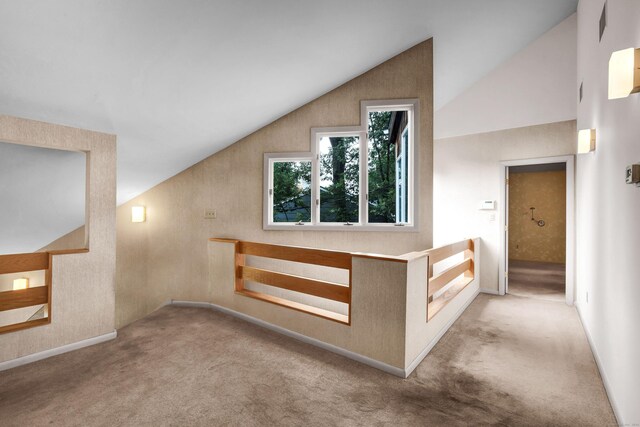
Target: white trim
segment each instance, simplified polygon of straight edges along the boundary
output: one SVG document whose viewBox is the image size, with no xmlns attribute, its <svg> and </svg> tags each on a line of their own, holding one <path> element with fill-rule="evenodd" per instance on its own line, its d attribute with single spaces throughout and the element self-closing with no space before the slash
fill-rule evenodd
<svg viewBox="0 0 640 427">
<path fill-rule="evenodd" d="M 391 374 L 402 378 L 406 378 L 405 370 L 347 350 L 281 327 L 256 318 L 212 303 L 172 300 L 170 304 L 178 306 L 189 307 L 209 308 L 241 319 L 254 324 L 303 342 L 323 349 L 348 358 Z"/>
<path fill-rule="evenodd" d="M 2 371 L 48 358 L 54 356 L 69 352 L 86 347 L 105 342 L 117 338 L 117 331 L 115 330 L 109 333 L 51 349 L 27 355 L 0 363 L 0 371 Z"/>
<path fill-rule="evenodd" d="M 498 291 L 490 289 L 486 289 L 482 288 L 478 291 L 481 293 L 493 295 L 503 295 Z"/>
<path fill-rule="evenodd" d="M 419 232 L 419 142 L 420 128 L 419 99 L 364 100 L 360 102 L 361 117 L 360 126 L 323 127 L 311 128 L 310 143 L 310 151 L 294 153 L 265 153 L 263 171 L 263 230 L 295 230 L 352 231 Z M 368 160 L 366 155 L 368 144 L 367 134 L 368 120 L 368 112 L 373 111 L 395 111 L 404 110 L 408 111 L 409 117 L 409 148 L 408 152 L 410 165 L 410 171 L 408 179 L 409 187 L 409 224 L 380 224 L 368 222 L 368 204 L 366 198 L 368 187 L 366 166 Z M 350 135 L 360 135 L 360 183 L 359 206 L 359 222 L 350 224 L 332 223 L 319 223 L 319 206 L 316 206 L 320 191 L 318 155 L 318 136 L 337 134 Z M 302 224 L 288 223 L 272 223 L 272 206 L 270 202 L 269 190 L 272 186 L 271 164 L 277 159 L 307 161 L 310 157 L 312 162 L 311 197 L 311 222 Z"/>
<path fill-rule="evenodd" d="M 263 229 L 268 229 L 274 225 L 271 220 L 273 214 L 272 205 L 269 200 L 271 196 L 270 192 L 273 188 L 272 175 L 273 162 L 286 161 L 312 162 L 312 175 L 313 173 L 313 158 L 311 152 L 290 152 L 288 153 L 264 153 L 263 166 Z M 310 199 L 312 214 L 312 223 L 313 221 L 313 190 Z M 295 224 L 283 224 L 290 228 Z"/>
<path fill-rule="evenodd" d="M 437 334 L 425 347 L 422 351 L 409 365 L 405 370 L 405 379 L 409 376 L 423 360 L 444 335 L 458 319 L 479 294 L 481 290 L 477 289 L 474 293 L 472 297 L 465 303 Z"/>
<path fill-rule="evenodd" d="M 603 382 L 604 387 L 618 425 L 622 426 L 629 425 L 633 425 L 630 423 L 625 423 L 622 418 L 617 402 L 613 399 L 612 388 L 603 368 L 603 365 L 595 346 L 593 340 L 584 320 L 580 303 L 576 301 L 575 305 L 580 321 L 586 336 L 597 367 Z"/>
<path fill-rule="evenodd" d="M 327 226 L 336 227 L 343 232 L 345 224 L 336 222 L 332 223 L 321 222 L 320 217 L 321 196 L 320 187 L 321 178 L 320 175 L 320 154 L 319 149 L 320 141 L 323 137 L 340 136 L 357 136 L 359 144 L 359 194 L 358 201 L 359 215 L 358 222 L 351 224 L 359 227 L 367 223 L 366 212 L 362 209 L 365 205 L 365 193 L 361 190 L 366 187 L 365 181 L 368 173 L 362 166 L 362 160 L 366 154 L 366 146 L 367 142 L 366 133 L 361 126 L 353 127 L 346 126 L 339 127 L 311 128 L 311 150 L 314 163 L 312 169 L 312 208 L 314 212 L 313 221 L 313 226 L 317 226 L 320 229 L 326 229 Z M 317 204 L 313 202 L 317 200 Z"/>
<path fill-rule="evenodd" d="M 506 264 L 505 260 L 506 256 L 507 244 L 504 231 L 507 223 L 506 213 L 508 208 L 505 204 L 506 200 L 506 185 L 505 180 L 507 167 L 538 164 L 561 163 L 566 163 L 566 268 L 565 289 L 566 305 L 573 305 L 575 302 L 575 255 L 576 251 L 575 242 L 575 155 L 560 156 L 504 161 L 500 161 L 501 188 L 500 203 L 501 221 L 499 269 L 499 294 L 504 296 L 506 289 L 506 280 L 505 276 Z"/>
</svg>

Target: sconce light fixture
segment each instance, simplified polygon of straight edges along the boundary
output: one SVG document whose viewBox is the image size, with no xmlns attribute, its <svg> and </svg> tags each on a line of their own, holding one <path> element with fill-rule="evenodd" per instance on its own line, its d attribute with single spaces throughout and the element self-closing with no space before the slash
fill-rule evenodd
<svg viewBox="0 0 640 427">
<path fill-rule="evenodd" d="M 131 216 L 131 220 L 134 224 L 135 223 L 145 222 L 146 218 L 146 210 L 144 206 L 134 206 L 132 207 Z"/>
<path fill-rule="evenodd" d="M 29 279 L 27 278 L 20 278 L 18 279 L 14 279 L 13 282 L 13 290 L 17 290 L 26 289 L 29 287 Z"/>
<path fill-rule="evenodd" d="M 613 52 L 609 61 L 609 72 L 608 99 L 615 99 L 624 98 L 633 93 L 640 92 L 640 49 L 629 48 L 622 50 Z"/>
<path fill-rule="evenodd" d="M 596 143 L 596 129 L 583 129 L 578 132 L 578 148 L 577 150 L 578 154 L 582 154 L 591 152 L 595 151 Z"/>
</svg>

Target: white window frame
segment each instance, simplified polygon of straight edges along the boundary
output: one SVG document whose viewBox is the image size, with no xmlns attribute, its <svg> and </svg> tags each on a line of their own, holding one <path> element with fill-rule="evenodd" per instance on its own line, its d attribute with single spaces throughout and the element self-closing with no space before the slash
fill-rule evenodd
<svg viewBox="0 0 640 427">
<path fill-rule="evenodd" d="M 408 203 L 406 209 L 404 208 L 405 200 L 409 199 L 408 186 L 408 180 L 407 173 L 408 169 L 407 158 L 407 151 L 409 147 L 409 124 L 402 131 L 400 135 L 401 153 L 396 160 L 396 217 L 399 218 L 408 217 L 409 212 Z M 405 147 L 405 135 L 407 135 L 407 141 Z M 407 185 L 403 185 L 406 178 Z M 405 197 L 405 192 L 407 193 Z"/>
<path fill-rule="evenodd" d="M 274 229 L 282 229 L 282 227 L 300 228 L 302 226 L 310 226 L 314 221 L 314 207 L 313 186 L 311 193 L 311 222 L 273 222 L 273 205 L 272 201 L 274 184 L 273 181 L 273 168 L 275 163 L 282 162 L 311 162 L 312 166 L 312 176 L 311 180 L 313 185 L 314 161 L 309 152 L 298 152 L 296 153 L 266 153 L 264 157 L 264 180 L 265 186 L 263 202 L 264 209 L 263 228 L 275 227 Z"/>
<path fill-rule="evenodd" d="M 355 231 L 414 232 L 419 232 L 419 193 L 418 189 L 419 163 L 419 99 L 400 99 L 398 100 L 371 100 L 361 101 L 361 126 L 324 127 L 311 129 L 310 151 L 293 153 L 264 153 L 263 230 L 298 230 Z M 407 152 L 402 152 L 409 172 L 407 179 L 408 187 L 408 223 L 368 223 L 368 116 L 370 112 L 384 111 L 404 110 L 408 112 L 408 122 L 409 138 Z M 319 142 L 321 138 L 329 136 L 356 136 L 360 136 L 359 201 L 359 221 L 355 223 L 320 223 L 320 187 Z M 290 223 L 273 222 L 273 206 L 272 202 L 273 184 L 273 164 L 279 161 L 312 161 L 311 202 L 312 206 L 310 223 Z"/>
</svg>

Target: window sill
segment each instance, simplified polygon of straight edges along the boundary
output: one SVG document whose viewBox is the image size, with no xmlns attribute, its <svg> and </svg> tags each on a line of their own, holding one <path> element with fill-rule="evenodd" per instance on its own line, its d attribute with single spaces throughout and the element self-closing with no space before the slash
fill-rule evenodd
<svg viewBox="0 0 640 427">
<path fill-rule="evenodd" d="M 317 224 L 313 225 L 309 224 L 297 225 L 293 224 L 267 224 L 263 225 L 263 230 L 268 231 L 336 231 L 359 232 L 363 231 L 368 232 L 419 232 L 419 227 L 415 225 L 408 225 L 400 226 L 383 224 L 379 225 L 355 225 L 333 224 L 319 225 Z"/>
</svg>

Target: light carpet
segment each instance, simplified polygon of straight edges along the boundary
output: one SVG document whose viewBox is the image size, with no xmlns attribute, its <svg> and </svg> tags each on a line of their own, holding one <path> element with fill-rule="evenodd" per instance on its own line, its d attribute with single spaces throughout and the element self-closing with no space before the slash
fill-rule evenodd
<svg viewBox="0 0 640 427">
<path fill-rule="evenodd" d="M 559 303 L 512 296 L 479 296 L 408 379 L 401 379 L 337 355 L 212 310 L 199 308 L 165 307 L 119 331 L 118 339 L 0 373 L 0 424 L 4 426 L 57 425 L 61 426 L 230 425 L 327 426 L 430 425 L 434 426 L 505 425 L 607 426 L 616 424 L 600 378 L 575 310 Z"/>
</svg>

